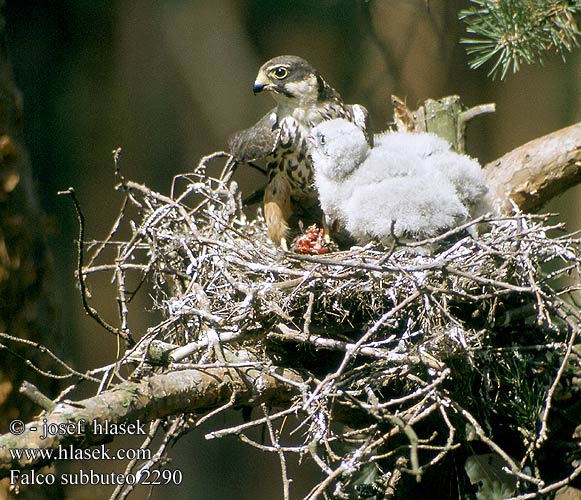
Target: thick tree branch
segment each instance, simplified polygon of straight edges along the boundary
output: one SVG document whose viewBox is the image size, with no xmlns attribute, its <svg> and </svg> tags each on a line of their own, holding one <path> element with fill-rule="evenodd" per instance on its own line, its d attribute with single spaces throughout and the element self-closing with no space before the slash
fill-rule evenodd
<svg viewBox="0 0 581 500">
<path fill-rule="evenodd" d="M 8 475 L 10 469 L 37 468 L 49 462 L 42 457 L 13 459 L 9 451 L 22 448 L 55 449 L 60 445 L 86 447 L 103 441 L 103 436 L 95 436 L 92 432 L 94 422 L 112 424 L 128 423 L 137 421 L 148 422 L 171 415 L 211 409 L 225 404 L 233 398 L 241 405 L 258 405 L 264 402 L 274 405 L 287 403 L 296 392 L 292 385 L 281 382 L 282 378 L 302 383 L 302 379 L 295 371 L 279 368 L 269 370 L 277 376 L 253 368 L 237 369 L 216 367 L 202 370 L 183 370 L 150 377 L 139 382 L 126 382 L 97 396 L 71 404 L 61 403 L 49 414 L 27 425 L 23 433 L 19 435 L 7 434 L 0 436 L 0 478 Z M 70 424 L 74 426 L 79 422 L 80 434 L 51 434 L 41 439 L 47 428 L 55 429 Z"/>
<path fill-rule="evenodd" d="M 489 189 L 488 201 L 503 214 L 511 213 L 513 209 L 511 199 L 523 212 L 536 212 L 553 197 L 564 192 L 569 188 L 581 182 L 581 123 L 576 124 L 528 142 L 485 166 L 484 171 Z"/>
</svg>

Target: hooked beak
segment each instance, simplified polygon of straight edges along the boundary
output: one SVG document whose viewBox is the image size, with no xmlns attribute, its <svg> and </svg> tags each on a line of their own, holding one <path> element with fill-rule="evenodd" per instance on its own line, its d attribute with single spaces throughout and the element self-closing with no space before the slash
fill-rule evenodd
<svg viewBox="0 0 581 500">
<path fill-rule="evenodd" d="M 271 83 L 268 79 L 263 73 L 261 70 L 257 76 L 253 86 L 253 92 L 255 95 L 266 90 L 268 90 L 272 87 Z"/>
<path fill-rule="evenodd" d="M 257 80 L 254 84 L 253 88 L 253 92 L 255 95 L 261 92 L 265 89 L 266 85 L 258 81 Z"/>
</svg>

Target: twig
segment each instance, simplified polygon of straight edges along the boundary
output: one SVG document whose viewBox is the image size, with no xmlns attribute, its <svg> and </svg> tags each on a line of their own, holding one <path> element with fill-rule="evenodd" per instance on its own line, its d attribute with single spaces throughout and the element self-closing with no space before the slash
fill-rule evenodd
<svg viewBox="0 0 581 500">
<path fill-rule="evenodd" d="M 207 440 L 224 437 L 228 435 L 236 435 L 241 434 L 244 430 L 262 425 L 266 423 L 266 418 L 258 419 L 245 423 L 233 427 L 210 432 L 205 435 L 205 439 Z M 296 408 L 292 407 L 269 416 L 271 421 L 280 418 L 296 413 Z"/>
<path fill-rule="evenodd" d="M 261 406 L 263 413 L 265 416 L 266 425 L 269 433 L 270 440 L 277 452 L 280 463 L 283 487 L 283 500 L 290 500 L 290 483 L 287 470 L 285 455 L 280 446 L 279 441 L 275 433 L 266 405 L 263 403 Z"/>
<path fill-rule="evenodd" d="M 160 418 L 151 424 L 148 434 L 140 446 L 140 450 L 148 449 L 162 423 Z M 125 485 L 121 484 L 116 487 L 109 500 L 121 500 L 127 496 L 132 491 L 136 485 L 128 485 L 124 488 L 126 493 L 122 494 L 124 486 Z M 127 475 L 131 472 L 137 463 L 137 459 L 131 459 L 128 463 L 123 474 Z M 143 470 L 144 466 L 140 469 Z"/>
<path fill-rule="evenodd" d="M 135 343 L 129 332 L 123 331 L 108 324 L 88 302 L 88 294 L 86 286 L 85 279 L 83 272 L 85 220 L 73 187 L 66 190 L 58 192 L 59 195 L 68 195 L 73 202 L 79 223 L 79 234 L 77 260 L 77 270 L 83 306 L 87 314 L 91 317 L 107 331 L 123 339 L 130 348 Z"/>
<path fill-rule="evenodd" d="M 56 405 L 46 396 L 33 384 L 27 381 L 23 381 L 20 388 L 20 392 L 28 397 L 28 398 L 46 411 L 49 412 L 53 411 Z"/>
<path fill-rule="evenodd" d="M 539 488 L 538 491 L 526 494 L 510 497 L 505 500 L 527 500 L 539 498 L 542 498 L 542 496 L 558 490 L 572 483 L 577 477 L 581 475 L 581 465 L 575 468 L 567 477 L 559 481 L 553 483 L 544 487 Z"/>
<path fill-rule="evenodd" d="M 510 469 L 509 473 L 529 483 L 534 484 L 539 487 L 543 487 L 544 483 L 542 480 L 523 473 L 511 457 L 499 446 L 491 439 L 486 434 L 476 419 L 467 411 L 455 402 L 451 402 L 451 406 L 459 412 L 468 421 L 475 431 L 480 440 L 486 444 L 503 459 Z"/>
<path fill-rule="evenodd" d="M 385 360 L 395 364 L 421 363 L 440 371 L 445 366 L 431 356 L 425 356 L 424 358 L 406 353 L 398 353 L 388 349 L 384 349 L 362 346 L 359 342 L 355 343 L 349 343 L 311 334 L 307 336 L 291 329 L 281 322 L 276 327 L 281 331 L 280 335 L 274 332 L 267 333 L 267 338 L 276 339 L 280 341 L 292 341 L 307 344 L 311 344 L 319 348 L 335 350 L 343 352 L 347 355 L 360 355 Z"/>
<path fill-rule="evenodd" d="M 44 376 L 55 379 L 66 379 L 75 376 L 88 381 L 98 382 L 99 380 L 92 376 L 90 372 L 84 373 L 78 371 L 73 368 L 56 355 L 49 349 L 45 346 L 30 340 L 12 336 L 2 332 L 0 332 L 0 338 L 4 338 L 12 341 L 31 346 L 33 348 L 37 349 L 42 353 L 46 354 L 70 373 L 60 375 L 45 371 L 35 365 L 30 359 L 26 358 L 15 352 L 6 348 L 4 345 L 0 344 L 0 349 L 5 348 L 14 356 L 22 360 L 25 365 L 30 367 Z"/>
<path fill-rule="evenodd" d="M 576 338 L 577 330 L 573 329 L 570 334 L 570 337 L 567 343 L 567 347 L 559 368 L 546 395 L 544 402 L 544 406 L 540 416 L 541 425 L 537 437 L 535 446 L 538 448 L 547 440 L 548 418 L 552 403 L 554 394 L 561 381 L 562 376 L 568 364 Z"/>
<path fill-rule="evenodd" d="M 492 113 L 496 111 L 496 107 L 495 103 L 490 103 L 486 104 L 479 105 L 472 107 L 465 111 L 461 113 L 460 117 L 461 121 L 465 124 L 476 117 L 485 114 Z"/>
</svg>

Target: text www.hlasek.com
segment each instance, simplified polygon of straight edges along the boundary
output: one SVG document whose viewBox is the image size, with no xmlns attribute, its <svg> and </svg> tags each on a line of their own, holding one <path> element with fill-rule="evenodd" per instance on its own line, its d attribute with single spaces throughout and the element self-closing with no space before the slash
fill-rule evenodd
<svg viewBox="0 0 581 500">
<path fill-rule="evenodd" d="M 99 460 L 151 460 L 151 450 L 147 449 L 119 449 L 113 454 L 103 445 L 96 448 L 88 449 L 82 449 L 74 448 L 72 445 L 66 446 L 59 445 L 57 449 L 27 448 L 15 448 L 9 450 L 12 460 L 19 460 L 24 459 L 33 461 L 40 460 L 45 460 L 49 461 L 56 460 Z"/>
</svg>

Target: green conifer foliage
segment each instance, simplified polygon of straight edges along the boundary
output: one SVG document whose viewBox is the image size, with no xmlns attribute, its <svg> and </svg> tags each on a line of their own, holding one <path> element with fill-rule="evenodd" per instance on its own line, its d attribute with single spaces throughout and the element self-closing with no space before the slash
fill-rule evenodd
<svg viewBox="0 0 581 500">
<path fill-rule="evenodd" d="M 469 37 L 462 39 L 462 43 L 467 44 L 467 52 L 471 57 L 470 66 L 474 69 L 490 62 L 492 66 L 488 74 L 494 77 L 499 75 L 503 80 L 512 66 L 513 72 L 517 72 L 522 64 L 541 63 L 544 54 L 549 51 L 556 51 L 564 58 L 566 52 L 578 46 L 581 33 L 578 27 L 578 21 L 581 14 L 581 0 L 471 0 L 473 6 L 460 12 L 459 16 L 466 24 Z"/>
</svg>

